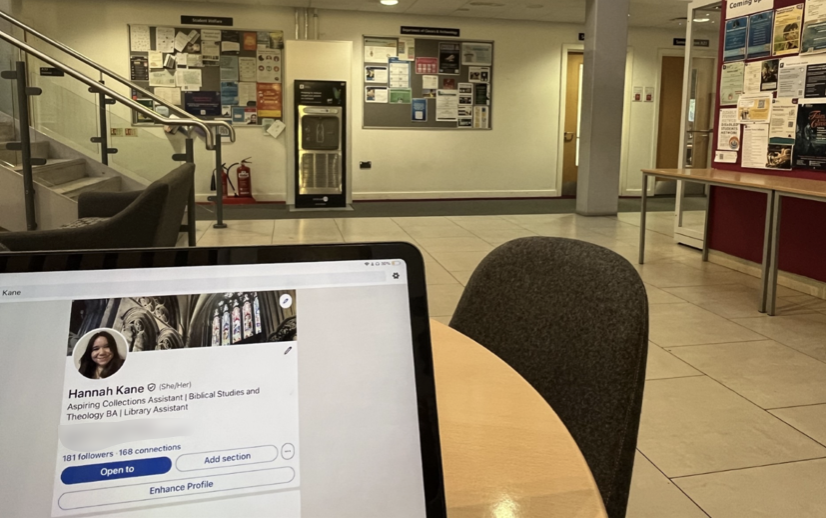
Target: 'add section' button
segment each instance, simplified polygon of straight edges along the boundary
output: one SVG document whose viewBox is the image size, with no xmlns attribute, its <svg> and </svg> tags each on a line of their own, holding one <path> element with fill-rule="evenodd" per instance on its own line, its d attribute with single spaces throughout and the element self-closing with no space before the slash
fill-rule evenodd
<svg viewBox="0 0 826 518">
<path fill-rule="evenodd" d="M 170 471 L 172 464 L 171 459 L 167 457 L 159 457 L 155 458 L 141 459 L 68 467 L 61 474 L 61 481 L 67 485 L 146 476 L 164 474 Z"/>
<path fill-rule="evenodd" d="M 243 465 L 259 464 L 272 462 L 278 458 L 278 449 L 272 445 L 265 445 L 245 448 L 187 454 L 181 455 L 176 459 L 175 466 L 180 471 L 193 471 Z"/>
</svg>

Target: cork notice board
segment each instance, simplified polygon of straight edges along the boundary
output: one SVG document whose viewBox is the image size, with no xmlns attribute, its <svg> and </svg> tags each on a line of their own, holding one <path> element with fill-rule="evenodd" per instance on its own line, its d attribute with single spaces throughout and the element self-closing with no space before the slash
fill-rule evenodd
<svg viewBox="0 0 826 518">
<path fill-rule="evenodd" d="M 362 96 L 365 129 L 446 129 L 475 131 L 492 129 L 494 62 L 494 43 L 489 41 L 456 40 L 447 38 L 378 37 L 364 36 L 363 92 L 355 94 Z"/>
<path fill-rule="evenodd" d="M 171 102 L 197 117 L 208 120 L 227 120 L 238 126 L 265 126 L 282 117 L 283 31 L 246 30 L 191 26 L 186 27 L 129 25 L 130 50 L 129 54 L 130 80 L 167 102 Z M 132 91 L 133 99 L 167 117 L 167 108 L 148 99 L 142 99 L 139 92 Z M 133 112 L 133 124 L 152 123 L 150 119 Z"/>
</svg>

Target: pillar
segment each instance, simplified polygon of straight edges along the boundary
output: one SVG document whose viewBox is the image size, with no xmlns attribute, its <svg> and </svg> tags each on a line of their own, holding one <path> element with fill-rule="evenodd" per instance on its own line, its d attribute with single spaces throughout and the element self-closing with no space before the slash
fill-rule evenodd
<svg viewBox="0 0 826 518">
<path fill-rule="evenodd" d="M 586 16 L 583 81 L 580 162 L 578 177 L 576 212 L 581 215 L 590 216 L 616 215 L 618 208 L 620 168 L 627 45 L 629 0 L 586 0 Z"/>
</svg>

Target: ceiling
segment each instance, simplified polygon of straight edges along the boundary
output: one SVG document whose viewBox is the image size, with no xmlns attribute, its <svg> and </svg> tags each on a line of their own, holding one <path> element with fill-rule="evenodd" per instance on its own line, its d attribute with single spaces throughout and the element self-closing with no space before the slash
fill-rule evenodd
<svg viewBox="0 0 826 518">
<path fill-rule="evenodd" d="M 207 0 L 218 3 L 231 3 L 287 7 L 306 7 L 322 9 L 329 9 L 456 17 L 463 18 L 482 18 L 512 20 L 524 20 L 571 23 L 585 23 L 585 0 L 399 0 L 399 4 L 391 7 L 381 5 L 378 0 Z M 637 27 L 682 28 L 686 25 L 674 19 L 686 18 L 688 0 L 630 0 L 629 25 Z M 719 22 L 713 21 L 714 33 Z"/>
</svg>

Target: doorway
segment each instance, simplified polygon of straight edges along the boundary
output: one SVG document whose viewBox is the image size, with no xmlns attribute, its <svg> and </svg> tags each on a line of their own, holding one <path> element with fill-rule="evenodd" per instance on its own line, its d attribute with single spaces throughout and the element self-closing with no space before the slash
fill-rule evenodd
<svg viewBox="0 0 826 518">
<path fill-rule="evenodd" d="M 663 56 L 661 66 L 661 79 L 656 168 L 673 169 L 678 167 L 679 158 L 681 122 L 679 116 L 681 112 L 683 88 L 684 56 Z"/>
<path fill-rule="evenodd" d="M 567 52 L 567 76 L 565 90 L 565 111 L 564 134 L 562 197 L 575 197 L 577 189 L 580 141 L 580 129 L 582 89 L 583 59 L 583 52 Z"/>
</svg>

